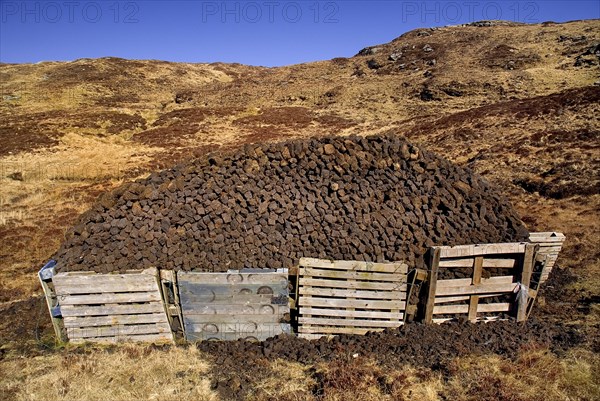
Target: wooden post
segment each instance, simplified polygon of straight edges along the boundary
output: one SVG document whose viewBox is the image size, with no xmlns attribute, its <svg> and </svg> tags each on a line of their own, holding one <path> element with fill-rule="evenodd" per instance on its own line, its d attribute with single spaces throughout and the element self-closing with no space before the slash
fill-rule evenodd
<svg viewBox="0 0 600 401">
<path fill-rule="evenodd" d="M 55 264 L 52 260 L 44 266 L 38 273 L 38 277 L 42 287 L 50 316 L 57 340 L 60 342 L 66 341 L 66 337 L 63 328 L 62 321 L 63 320 L 54 316 L 53 310 L 58 304 L 58 300 L 55 291 L 47 283 L 51 281 L 54 274 L 54 268 Z"/>
<path fill-rule="evenodd" d="M 483 256 L 479 256 L 474 259 L 472 285 L 480 285 L 481 281 L 483 262 Z M 468 317 L 469 321 L 476 322 L 477 316 L 477 311 L 479 299 L 479 295 L 472 295 L 469 302 Z"/>
<path fill-rule="evenodd" d="M 433 322 L 433 314 L 435 303 L 435 299 L 437 284 L 437 279 L 439 267 L 440 257 L 441 250 L 437 247 L 430 248 L 429 271 L 428 281 L 427 298 L 425 309 L 425 313 L 424 320 L 428 324 Z"/>
<path fill-rule="evenodd" d="M 523 268 L 521 276 L 521 284 L 529 289 L 532 274 L 533 270 L 535 254 L 537 249 L 538 245 L 534 244 L 526 244 L 523 260 Z M 527 320 L 527 311 L 528 299 L 518 296 L 517 321 L 521 322 Z"/>
</svg>

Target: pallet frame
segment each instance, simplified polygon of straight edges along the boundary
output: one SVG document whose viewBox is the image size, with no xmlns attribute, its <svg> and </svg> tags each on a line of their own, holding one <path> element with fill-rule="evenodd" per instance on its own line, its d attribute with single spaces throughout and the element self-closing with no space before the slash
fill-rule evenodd
<svg viewBox="0 0 600 401">
<path fill-rule="evenodd" d="M 425 323 L 441 323 L 455 318 L 434 318 L 438 314 L 466 316 L 470 322 L 496 320 L 499 316 L 478 317 L 477 313 L 496 312 L 515 312 L 518 321 L 526 320 L 532 297 L 528 289 L 530 284 L 538 246 L 530 243 L 504 243 L 502 244 L 485 244 L 457 246 L 453 247 L 443 246 L 430 248 L 430 256 L 428 264 L 429 275 L 426 293 L 424 319 Z M 438 280 L 439 269 L 454 268 L 458 267 L 473 268 L 471 279 L 460 279 Z M 483 268 L 512 268 L 513 275 L 483 278 Z M 509 295 L 515 300 L 508 302 L 479 304 L 480 298 Z M 468 304 L 454 304 L 452 303 L 468 301 Z M 523 296 L 515 296 L 521 291 L 525 291 Z"/>
<path fill-rule="evenodd" d="M 72 343 L 91 342 L 113 342 L 132 341 L 155 342 L 173 342 L 173 336 L 162 296 L 157 268 L 151 268 L 142 271 L 114 274 L 97 274 L 93 272 L 71 272 L 55 274 L 52 278 L 66 336 Z"/>
<path fill-rule="evenodd" d="M 408 267 L 404 262 L 388 263 L 379 263 L 355 261 L 336 261 L 308 258 L 302 258 L 299 263 L 297 284 L 298 330 L 299 337 L 311 339 L 326 335 L 347 334 L 364 334 L 369 331 L 377 331 L 402 326 L 406 317 L 406 305 L 408 297 Z"/>
<path fill-rule="evenodd" d="M 290 313 L 287 269 L 272 270 L 262 269 L 245 269 L 223 273 L 177 272 L 179 298 L 183 317 L 183 324 L 185 339 L 192 342 L 203 340 L 231 340 L 244 339 L 260 341 L 279 334 L 288 334 L 292 331 L 289 322 L 283 322 Z"/>
</svg>

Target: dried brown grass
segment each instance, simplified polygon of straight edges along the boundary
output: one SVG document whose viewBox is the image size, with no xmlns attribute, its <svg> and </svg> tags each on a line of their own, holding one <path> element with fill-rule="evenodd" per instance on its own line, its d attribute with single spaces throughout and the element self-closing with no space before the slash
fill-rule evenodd
<svg viewBox="0 0 600 401">
<path fill-rule="evenodd" d="M 70 352 L 26 359 L 17 359 L 0 362 L 0 398 L 6 401 L 68 401 L 72 400 L 85 401 L 112 401 L 155 400 L 159 401 L 192 400 L 217 400 L 216 396 L 211 390 L 207 375 L 211 367 L 194 347 L 186 348 L 174 347 L 166 351 L 138 345 L 124 345 L 112 351 L 97 349 L 81 354 Z"/>
</svg>

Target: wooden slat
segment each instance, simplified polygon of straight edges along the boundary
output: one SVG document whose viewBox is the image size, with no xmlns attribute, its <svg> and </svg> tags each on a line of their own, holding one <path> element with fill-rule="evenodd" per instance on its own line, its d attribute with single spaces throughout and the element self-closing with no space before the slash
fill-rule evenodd
<svg viewBox="0 0 600 401">
<path fill-rule="evenodd" d="M 161 333 L 157 334 L 151 334 L 133 335 L 109 337 L 98 337 L 80 338 L 76 338 L 72 340 L 73 343 L 78 344 L 87 342 L 100 343 L 119 343 L 124 341 L 131 342 L 158 342 L 162 343 L 173 342 L 172 334 L 168 333 Z"/>
<path fill-rule="evenodd" d="M 218 322 L 216 323 L 210 322 L 204 323 L 189 323 L 186 329 L 190 334 L 195 333 L 196 335 L 201 334 L 204 336 L 210 336 L 227 333 L 238 333 L 243 337 L 249 335 L 262 335 L 260 334 L 272 335 L 272 333 L 282 332 L 281 326 L 286 324 L 285 323 L 273 322 L 241 322 L 237 323 L 231 322 Z"/>
<path fill-rule="evenodd" d="M 186 296 L 182 296 L 180 302 L 182 307 L 184 307 L 188 310 L 206 305 L 247 305 L 270 304 L 274 305 L 279 301 L 287 303 L 287 299 L 283 299 L 283 297 L 278 297 L 270 295 L 254 295 L 252 296 L 245 296 L 229 297 L 215 298 L 211 301 L 208 301 L 200 297 L 195 299 Z"/>
<path fill-rule="evenodd" d="M 334 280 L 315 278 L 310 278 L 300 277 L 301 283 L 305 288 L 309 286 L 316 287 L 344 288 L 353 289 L 368 290 L 391 291 L 406 291 L 407 287 L 404 282 L 390 283 L 385 283 L 361 281 L 352 281 Z"/>
<path fill-rule="evenodd" d="M 483 261 L 483 268 L 514 268 L 517 261 L 513 258 L 502 259 L 494 258 L 485 258 Z M 467 268 L 473 266 L 473 258 L 461 258 L 457 259 L 444 259 L 440 260 L 439 268 Z"/>
<path fill-rule="evenodd" d="M 363 335 L 370 331 L 382 331 L 384 328 L 368 328 L 350 327 L 328 326 L 300 326 L 298 331 L 302 334 L 356 334 Z"/>
<path fill-rule="evenodd" d="M 57 296 L 63 296 L 85 294 L 110 293 L 123 293 L 144 292 L 153 291 L 157 288 L 155 282 L 140 283 L 130 282 L 132 283 L 119 282 L 114 283 L 99 283 L 101 284 L 90 283 L 86 285 L 81 285 L 73 284 L 65 285 L 64 283 L 57 285 Z"/>
<path fill-rule="evenodd" d="M 205 298 L 205 299 L 214 296 L 222 297 L 225 296 L 232 296 L 258 294 L 264 295 L 284 293 L 287 292 L 287 283 L 275 284 L 249 284 L 243 285 L 239 284 L 235 285 L 221 284 L 203 284 L 186 282 L 185 286 L 179 289 L 179 294 Z"/>
<path fill-rule="evenodd" d="M 352 298 L 373 299 L 398 300 L 402 300 L 406 299 L 406 292 L 394 291 L 372 291 L 349 289 L 338 289 L 324 288 L 306 287 L 302 286 L 301 289 L 302 294 L 307 295 L 338 297 Z"/>
<path fill-rule="evenodd" d="M 347 271 L 331 270 L 314 268 L 304 267 L 300 267 L 300 275 L 304 277 L 319 277 L 341 279 L 346 279 L 370 281 L 374 281 L 397 282 L 406 280 L 406 273 L 373 273 L 369 272 Z"/>
<path fill-rule="evenodd" d="M 81 287 L 94 289 L 95 286 L 105 286 L 112 285 L 121 288 L 127 288 L 128 286 L 135 285 L 145 286 L 155 284 L 155 277 L 144 274 L 145 275 L 140 274 L 136 275 L 132 274 L 102 274 L 79 276 L 71 276 L 66 273 L 58 273 L 53 279 L 55 285 L 65 288 L 77 288 Z"/>
<path fill-rule="evenodd" d="M 136 304 L 107 304 L 99 306 L 77 305 L 65 305 L 61 306 L 62 317 L 87 316 L 98 316 L 113 315 L 130 314 L 153 313 L 158 313 L 163 311 L 163 305 L 159 302 L 150 302 L 152 303 Z"/>
<path fill-rule="evenodd" d="M 289 305 L 259 304 L 236 305 L 224 304 L 205 304 L 199 303 L 196 304 L 185 305 L 191 307 L 184 312 L 186 317 L 197 315 L 227 315 L 250 314 L 275 315 L 281 316 L 284 314 L 289 312 Z"/>
<path fill-rule="evenodd" d="M 299 323 L 303 324 L 307 324 L 329 326 L 347 326 L 369 328 L 399 327 L 401 325 L 398 321 L 370 320 L 342 319 L 320 318 L 316 317 L 308 318 L 303 317 L 299 317 Z"/>
<path fill-rule="evenodd" d="M 130 293 L 109 294 L 111 293 L 97 294 L 84 295 L 62 296 L 58 298 L 61 305 L 99 304 L 118 303 L 142 302 L 161 301 L 161 297 L 158 291 L 152 292 Z"/>
<path fill-rule="evenodd" d="M 283 324 L 265 328 L 259 331 L 256 331 L 251 333 L 242 331 L 227 331 L 214 333 L 210 332 L 186 332 L 186 339 L 192 342 L 206 340 L 234 341 L 240 339 L 251 339 L 260 341 L 262 337 L 264 339 L 282 334 L 289 334 L 291 330 L 289 325 Z"/>
<path fill-rule="evenodd" d="M 405 306 L 405 302 L 401 301 L 390 301 L 368 300 L 352 300 L 342 299 L 320 298 L 311 297 L 311 298 L 300 299 L 300 309 L 304 306 L 333 307 L 346 307 L 364 309 L 403 309 Z"/>
<path fill-rule="evenodd" d="M 302 316 L 310 315 L 313 316 L 321 316 L 344 317 L 362 318 L 381 319 L 390 319 L 403 318 L 403 313 L 389 312 L 366 310 L 355 310 L 337 309 L 317 308 L 305 307 L 301 309 Z"/>
<path fill-rule="evenodd" d="M 287 277 L 286 273 L 277 272 L 261 273 L 202 273 L 178 272 L 178 280 L 181 282 L 207 284 L 220 284 L 237 285 L 256 284 L 269 285 L 267 284 L 280 285 L 284 282 L 287 287 Z"/>
<path fill-rule="evenodd" d="M 460 295 L 469 295 L 474 294 L 474 295 L 490 293 L 503 292 L 510 292 L 514 290 L 517 285 L 516 283 L 510 283 L 508 284 L 484 284 L 461 287 L 448 287 L 439 289 L 436 293 L 437 296 Z"/>
<path fill-rule="evenodd" d="M 134 335 L 170 333 L 171 330 L 168 324 L 138 324 L 140 325 L 126 326 L 109 326 L 81 328 L 67 328 L 67 333 L 70 339 L 106 337 L 128 337 Z"/>
<path fill-rule="evenodd" d="M 70 317 L 64 319 L 64 324 L 66 328 L 103 326 L 114 325 L 139 324 L 158 323 L 166 321 L 166 316 L 162 313 L 153 313 L 151 314 L 129 315 L 99 316 L 85 317 Z"/>
<path fill-rule="evenodd" d="M 451 247 L 449 246 L 433 247 L 440 250 L 440 258 L 456 258 L 472 256 L 479 256 L 495 254 L 509 254 L 522 253 L 524 252 L 526 243 L 500 243 L 496 244 L 488 244 L 466 245 Z"/>
<path fill-rule="evenodd" d="M 469 305 L 465 304 L 466 305 L 442 305 L 434 307 L 434 314 L 465 314 L 469 312 Z M 502 312 L 509 311 L 511 304 L 509 303 L 492 303 L 488 304 L 477 304 L 477 313 L 488 312 Z"/>
<path fill-rule="evenodd" d="M 185 321 L 190 324 L 203 323 L 230 323 L 234 324 L 243 323 L 271 323 L 276 322 L 277 317 L 270 314 L 238 314 L 234 315 L 214 314 L 186 314 Z"/>
<path fill-rule="evenodd" d="M 301 258 L 299 264 L 302 267 L 310 267 L 326 269 L 334 269 L 348 271 L 380 272 L 385 273 L 407 273 L 409 267 L 404 263 L 380 263 L 356 261 L 334 261 L 309 258 Z"/>
<path fill-rule="evenodd" d="M 465 301 L 470 299 L 470 295 L 465 295 L 463 296 L 437 296 L 435 300 L 435 304 L 441 304 L 445 303 Z M 488 294 L 480 294 L 479 297 L 480 299 L 485 298 L 503 296 L 501 295 L 506 295 L 506 293 L 490 293 Z"/>
<path fill-rule="evenodd" d="M 472 282 L 472 278 L 468 278 L 464 279 L 453 279 L 437 280 L 437 289 L 452 287 L 458 287 L 469 286 Z M 486 278 L 481 278 L 481 284 L 508 284 L 514 282 L 514 276 L 496 276 L 485 279 Z"/>
<path fill-rule="evenodd" d="M 474 270 L 473 275 L 473 285 L 477 285 L 481 284 L 481 280 L 483 265 L 483 256 L 475 257 L 473 269 Z M 468 318 L 471 322 L 475 322 L 477 315 L 477 311 L 478 307 L 477 306 L 479 301 L 479 297 L 475 295 L 472 295 L 469 302 L 468 314 Z"/>
</svg>

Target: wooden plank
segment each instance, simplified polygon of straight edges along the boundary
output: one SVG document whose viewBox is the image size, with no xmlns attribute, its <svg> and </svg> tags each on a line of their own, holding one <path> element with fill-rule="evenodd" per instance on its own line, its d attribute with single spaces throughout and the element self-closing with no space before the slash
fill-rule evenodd
<svg viewBox="0 0 600 401">
<path fill-rule="evenodd" d="M 498 258 L 485 258 L 483 262 L 483 268 L 514 268 L 516 264 L 516 260 L 513 258 L 500 259 Z M 458 259 L 444 259 L 440 260 L 439 268 L 468 268 L 473 266 L 473 258 L 460 258 Z"/>
<path fill-rule="evenodd" d="M 361 327 L 366 328 L 374 328 L 397 327 L 401 325 L 398 321 L 372 320 L 343 319 L 337 319 L 313 317 L 311 318 L 299 317 L 299 323 L 304 324 L 331 326 Z"/>
<path fill-rule="evenodd" d="M 241 323 L 272 323 L 277 321 L 277 316 L 266 314 L 238 314 L 234 315 L 212 314 L 186 314 L 185 320 L 186 324 L 211 323 L 230 323 L 234 324 Z"/>
<path fill-rule="evenodd" d="M 77 344 L 88 342 L 97 343 L 111 343 L 132 342 L 143 342 L 164 343 L 168 343 L 173 342 L 172 334 L 166 333 L 159 333 L 157 334 L 151 334 L 133 335 L 110 337 L 94 337 L 74 339 L 70 342 Z"/>
<path fill-rule="evenodd" d="M 114 315 L 131 314 L 154 313 L 158 313 L 163 311 L 163 305 L 159 302 L 149 302 L 151 303 L 137 304 L 108 304 L 96 306 L 80 305 L 65 305 L 61 306 L 62 317 L 87 316 L 95 316 Z"/>
<path fill-rule="evenodd" d="M 166 317 L 164 313 L 153 313 L 151 314 L 126 315 L 79 317 L 69 317 L 64 319 L 64 327 L 71 328 L 89 327 L 115 325 L 138 324 L 159 323 L 166 322 Z"/>
<path fill-rule="evenodd" d="M 441 249 L 438 247 L 430 248 L 430 257 L 428 266 L 429 268 L 429 274 L 427 288 L 427 296 L 425 310 L 425 314 L 424 319 L 425 323 L 431 323 L 433 316 L 433 310 L 435 302 L 436 293 L 437 289 L 437 279 L 441 254 Z"/>
<path fill-rule="evenodd" d="M 408 265 L 404 263 L 380 263 L 356 261 L 336 261 L 308 258 L 301 258 L 299 264 L 302 267 L 310 267 L 326 269 L 332 269 L 348 271 L 380 272 L 383 273 L 400 273 L 405 274 L 408 270 Z"/>
<path fill-rule="evenodd" d="M 316 268 L 300 267 L 300 275 L 303 277 L 319 277 L 341 279 L 347 279 L 369 281 L 402 282 L 406 281 L 406 273 L 377 273 L 353 271 L 345 271 L 321 269 Z"/>
<path fill-rule="evenodd" d="M 333 327 L 325 326 L 300 326 L 298 331 L 302 334 L 356 334 L 363 335 L 370 331 L 380 331 L 385 330 L 382 328 L 371 328 L 349 327 L 331 326 Z M 403 324 L 400 322 L 399 327 Z"/>
<path fill-rule="evenodd" d="M 334 297 L 356 298 L 369 299 L 403 300 L 406 300 L 406 292 L 378 291 L 372 291 L 349 289 L 336 289 L 324 288 L 306 287 L 302 286 L 301 291 L 303 295 L 329 296 Z"/>
<path fill-rule="evenodd" d="M 437 280 L 437 288 L 460 287 L 472 285 L 471 284 L 473 280 L 472 278 L 468 278 L 464 279 L 453 279 Z M 507 284 L 511 283 L 515 280 L 514 276 L 494 276 L 496 277 L 484 278 L 481 279 L 481 284 Z"/>
<path fill-rule="evenodd" d="M 223 304 L 234 305 L 257 304 L 276 304 L 281 301 L 287 303 L 287 300 L 283 300 L 284 295 L 261 295 L 255 294 L 249 295 L 227 296 L 211 298 L 205 298 L 200 294 L 183 294 L 182 292 L 180 300 L 182 306 L 189 307 L 194 307 L 197 305 L 205 305 L 209 304 L 212 305 Z"/>
<path fill-rule="evenodd" d="M 495 244 L 486 244 L 466 245 L 450 247 L 450 246 L 433 247 L 440 250 L 440 258 L 456 258 L 474 256 L 482 256 L 494 254 L 509 254 L 522 253 L 524 252 L 526 243 L 499 243 Z"/>
<path fill-rule="evenodd" d="M 483 256 L 479 256 L 475 258 L 473 268 L 473 285 L 477 285 L 481 284 L 481 280 L 483 265 Z M 477 315 L 479 297 L 473 294 L 470 298 L 468 312 L 468 318 L 471 322 L 475 322 Z"/>
<path fill-rule="evenodd" d="M 185 295 L 194 297 L 209 298 L 214 296 L 219 297 L 226 297 L 242 295 L 263 295 L 287 293 L 287 282 L 282 285 L 276 284 L 253 284 L 239 285 L 217 284 L 206 284 L 183 282 L 178 293 L 182 296 Z"/>
<path fill-rule="evenodd" d="M 466 305 L 442 305 L 434 307 L 434 314 L 464 314 L 469 313 L 470 305 L 464 304 Z M 488 304 L 477 304 L 477 313 L 488 312 L 504 312 L 510 310 L 511 304 L 509 303 L 492 303 Z"/>
<path fill-rule="evenodd" d="M 389 312 L 366 310 L 352 310 L 338 309 L 318 308 L 304 307 L 300 309 L 301 316 L 307 317 L 308 316 L 321 316 L 344 317 L 360 318 L 383 319 L 392 319 L 398 317 L 402 318 L 404 313 Z"/>
<path fill-rule="evenodd" d="M 330 307 L 340 307 L 344 308 L 347 307 L 363 309 L 402 309 L 406 306 L 404 301 L 391 301 L 369 300 L 352 300 L 344 299 L 318 298 L 313 297 L 311 298 L 300 299 L 300 307 L 307 306 Z"/>
<path fill-rule="evenodd" d="M 72 289 L 81 287 L 94 289 L 95 286 L 107 286 L 112 285 L 118 288 L 126 288 L 135 285 L 146 286 L 155 284 L 155 277 L 149 275 L 135 274 L 101 274 L 81 276 L 70 276 L 65 273 L 58 273 L 53 280 L 56 285 L 62 288 Z"/>
<path fill-rule="evenodd" d="M 317 278 L 310 278 L 300 277 L 301 285 L 305 287 L 311 286 L 316 287 L 342 288 L 366 290 L 393 291 L 406 291 L 407 287 L 406 283 L 401 282 L 393 283 L 388 283 L 370 282 L 334 280 Z"/>
<path fill-rule="evenodd" d="M 178 272 L 178 280 L 181 282 L 208 284 L 210 283 L 215 284 L 242 285 L 251 284 L 260 284 L 265 285 L 272 284 L 287 285 L 287 274 L 282 272 L 256 273 L 231 273 L 204 273 L 182 272 Z"/>
<path fill-rule="evenodd" d="M 48 309 L 55 334 L 58 341 L 65 341 L 66 338 L 62 329 L 61 324 L 61 319 L 53 316 L 52 311 L 53 307 L 56 306 L 57 300 L 56 294 L 50 287 L 47 282 L 43 280 L 38 272 L 38 278 L 42 287 L 44 294 L 45 299 Z"/>
<path fill-rule="evenodd" d="M 207 340 L 233 341 L 235 340 L 242 339 L 258 341 L 262 341 L 274 336 L 284 334 L 289 334 L 291 330 L 289 324 L 282 324 L 270 327 L 257 331 L 251 333 L 243 331 L 227 331 L 212 333 L 214 332 L 192 332 L 190 331 L 186 332 L 186 340 L 191 342 Z"/>
<path fill-rule="evenodd" d="M 523 259 L 523 268 L 521 276 L 521 284 L 524 286 L 529 287 L 533 270 L 535 254 L 538 248 L 538 246 L 534 244 L 528 244 L 526 248 L 525 253 Z M 517 317 L 517 321 L 525 321 L 527 317 L 527 308 L 529 300 L 525 297 L 518 296 Z"/>
<path fill-rule="evenodd" d="M 188 317 L 196 315 L 227 315 L 250 314 L 275 315 L 281 316 L 289 312 L 289 305 L 259 304 L 236 305 L 226 304 L 208 304 L 199 303 L 195 304 L 186 305 L 185 313 L 185 317 Z"/>
<path fill-rule="evenodd" d="M 80 285 L 74 284 L 65 285 L 64 283 L 56 285 L 57 293 L 58 296 L 65 296 L 83 294 L 112 293 L 122 293 L 145 292 L 157 290 L 156 283 L 151 282 L 149 283 L 134 283 L 117 282 L 115 283 L 104 283 L 98 284 L 94 283 L 90 283 L 86 285 Z"/>
<path fill-rule="evenodd" d="M 61 305 L 71 305 L 94 304 L 122 303 L 139 302 L 161 301 L 161 297 L 158 291 L 152 292 L 128 293 L 110 294 L 111 293 L 98 294 L 63 296 L 59 297 L 59 301 Z"/>
<path fill-rule="evenodd" d="M 438 289 L 436 296 L 466 295 L 476 295 L 490 293 L 509 293 L 513 291 L 518 284 L 516 283 L 510 283 L 506 284 L 484 284 L 474 285 L 462 287 L 449 287 Z"/>
<path fill-rule="evenodd" d="M 465 301 L 470 299 L 470 295 L 466 295 L 462 296 L 437 296 L 435 300 L 436 305 L 445 303 Z M 480 294 L 479 297 L 480 299 L 485 298 L 502 296 L 503 295 L 507 295 L 507 293 L 491 293 L 489 294 Z"/>
<path fill-rule="evenodd" d="M 539 240 L 538 239 L 558 241 L 564 241 L 566 237 L 563 233 L 555 232 L 533 232 L 529 234 L 530 240 L 533 239 Z"/>
<path fill-rule="evenodd" d="M 68 335 L 71 340 L 83 338 L 96 337 L 128 337 L 136 335 L 149 334 L 170 333 L 171 331 L 170 327 L 166 322 L 163 324 L 151 324 L 127 326 L 106 326 L 82 328 L 67 328 Z"/>
<path fill-rule="evenodd" d="M 219 333 L 236 333 L 248 335 L 265 334 L 282 331 L 282 326 L 284 326 L 288 323 L 276 322 L 263 322 L 259 323 L 251 322 L 208 322 L 196 324 L 192 323 L 185 328 L 188 333 L 201 333 L 211 335 Z"/>
</svg>

